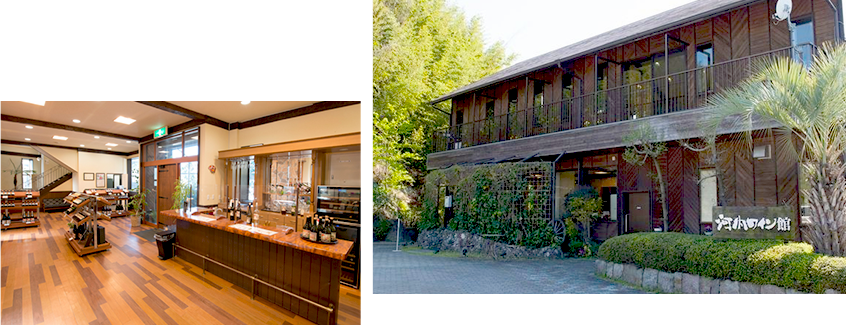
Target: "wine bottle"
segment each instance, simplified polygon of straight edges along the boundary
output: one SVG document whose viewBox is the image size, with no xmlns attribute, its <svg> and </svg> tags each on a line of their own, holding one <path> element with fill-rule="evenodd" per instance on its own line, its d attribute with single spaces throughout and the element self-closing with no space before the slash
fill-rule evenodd
<svg viewBox="0 0 846 325">
<path fill-rule="evenodd" d="M 303 225 L 303 229 L 301 233 L 301 237 L 304 238 L 309 238 L 309 232 L 310 232 L 309 228 L 309 224 L 311 220 L 311 216 L 306 219 L 306 223 Z"/>
<path fill-rule="evenodd" d="M 319 237 L 318 236 L 319 229 L 318 231 L 316 223 L 312 223 L 311 228 L 311 230 L 309 236 L 309 240 L 314 241 L 318 241 Z M 313 222 L 316 222 L 316 220 L 313 220 Z"/>
<path fill-rule="evenodd" d="M 331 218 L 329 219 L 330 229 L 330 234 L 331 242 L 333 242 L 337 241 L 337 230 L 334 224 L 334 222 L 333 218 Z"/>
</svg>

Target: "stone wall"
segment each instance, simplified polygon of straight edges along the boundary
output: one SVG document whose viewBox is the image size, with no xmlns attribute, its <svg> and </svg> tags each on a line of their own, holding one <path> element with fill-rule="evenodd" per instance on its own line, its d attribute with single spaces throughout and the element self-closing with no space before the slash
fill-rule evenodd
<svg viewBox="0 0 846 325">
<path fill-rule="evenodd" d="M 464 254 L 478 254 L 496 259 L 521 258 L 563 258 L 564 254 L 559 247 L 549 247 L 536 249 L 532 249 L 521 246 L 509 245 L 502 243 L 463 231 L 455 231 L 444 229 L 428 230 L 421 233 L 418 237 L 417 243 L 423 248 L 439 251 L 452 251 Z"/>
<path fill-rule="evenodd" d="M 780 287 L 772 285 L 762 285 L 746 282 L 741 282 L 729 280 L 715 279 L 708 277 L 677 272 L 669 273 L 648 268 L 644 269 L 632 264 L 620 264 L 596 259 L 596 275 L 602 276 L 626 282 L 651 291 L 666 293 L 701 294 L 804 294 L 805 292 Z M 836 290 L 829 289 L 824 293 L 831 294 L 839 294 Z"/>
</svg>

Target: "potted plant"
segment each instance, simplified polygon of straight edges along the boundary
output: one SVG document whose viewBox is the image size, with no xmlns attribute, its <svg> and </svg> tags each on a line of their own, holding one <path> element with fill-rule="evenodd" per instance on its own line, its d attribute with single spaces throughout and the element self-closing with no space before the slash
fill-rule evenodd
<svg viewBox="0 0 846 325">
<path fill-rule="evenodd" d="M 140 188 L 136 188 L 132 190 L 137 193 L 132 197 L 129 203 L 129 209 L 134 212 L 130 218 L 132 222 L 132 226 L 140 226 L 145 211 L 146 201 L 146 192 L 139 189 Z"/>
<path fill-rule="evenodd" d="M 173 204 L 171 208 L 172 210 L 181 209 L 187 209 L 188 204 L 189 203 L 185 200 L 191 197 L 191 186 L 188 184 L 181 181 L 177 181 L 174 190 L 172 197 L 173 199 Z"/>
</svg>

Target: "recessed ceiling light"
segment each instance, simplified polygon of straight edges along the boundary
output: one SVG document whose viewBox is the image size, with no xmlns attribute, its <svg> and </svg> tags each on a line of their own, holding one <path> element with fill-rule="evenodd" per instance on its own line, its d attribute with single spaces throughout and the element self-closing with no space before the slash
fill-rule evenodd
<svg viewBox="0 0 846 325">
<path fill-rule="evenodd" d="M 131 143 L 131 141 L 126 141 L 126 143 Z"/>
<path fill-rule="evenodd" d="M 107 148 L 108 150 L 112 150 L 112 148 Z"/>
<path fill-rule="evenodd" d="M 162 148 L 162 146 L 158 146 L 158 148 Z"/>
<path fill-rule="evenodd" d="M 29 138 L 25 138 L 26 141 L 31 141 L 31 139 Z"/>
<path fill-rule="evenodd" d="M 129 118 L 121 116 L 120 116 L 113 121 L 124 124 L 129 125 L 135 122 L 136 120 Z"/>
<path fill-rule="evenodd" d="M 243 105 L 246 105 L 250 103 L 250 101 L 241 101 L 242 106 Z"/>
<path fill-rule="evenodd" d="M 159 151 L 159 153 L 167 153 L 167 151 Z"/>
<path fill-rule="evenodd" d="M 66 140 L 69 138 L 62 136 L 55 135 L 54 134 L 53 139 L 60 140 Z"/>
<path fill-rule="evenodd" d="M 111 143 L 106 143 L 105 145 L 107 146 L 114 147 L 118 145 L 119 144 Z"/>
<path fill-rule="evenodd" d="M 85 145 L 83 144 L 81 144 L 80 147 L 85 147 Z"/>
<path fill-rule="evenodd" d="M 73 119 L 73 122 L 76 123 L 80 123 L 82 122 L 78 119 Z"/>
<path fill-rule="evenodd" d="M 42 106 L 44 106 L 46 103 L 46 101 L 21 101 L 23 102 L 37 105 Z"/>
<path fill-rule="evenodd" d="M 28 125 L 24 126 L 28 129 L 33 129 L 33 126 Z"/>
<path fill-rule="evenodd" d="M 99 139 L 101 137 L 97 136 L 94 136 L 95 139 Z"/>
</svg>

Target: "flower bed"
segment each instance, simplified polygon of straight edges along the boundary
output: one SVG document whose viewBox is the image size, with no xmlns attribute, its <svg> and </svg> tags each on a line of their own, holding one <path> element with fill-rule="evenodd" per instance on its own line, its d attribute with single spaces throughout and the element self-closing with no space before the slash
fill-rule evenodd
<svg viewBox="0 0 846 325">
<path fill-rule="evenodd" d="M 809 292 L 823 293 L 828 289 L 846 292 L 846 258 L 826 256 L 814 253 L 810 245 L 803 243 L 785 243 L 769 240 L 723 240 L 705 236 L 676 233 L 640 233 L 619 236 L 609 239 L 600 246 L 598 256 L 602 259 L 610 262 L 636 265 L 638 267 L 673 273 L 677 272 L 762 285 L 772 285 Z"/>
</svg>

